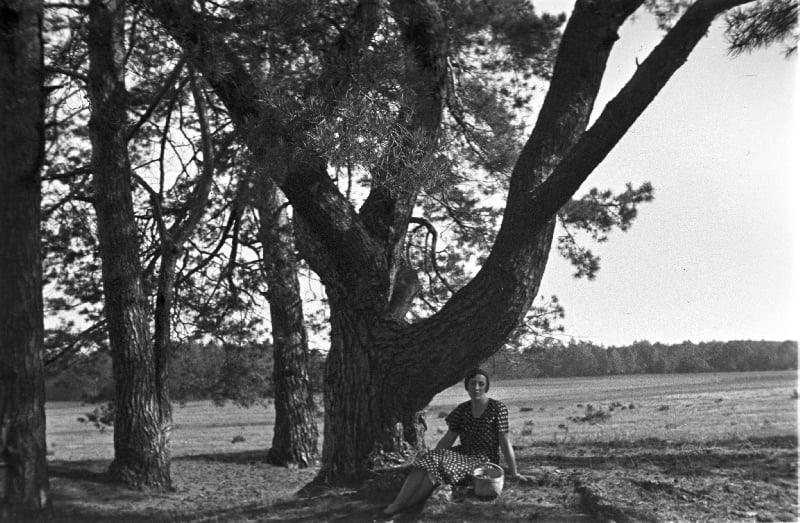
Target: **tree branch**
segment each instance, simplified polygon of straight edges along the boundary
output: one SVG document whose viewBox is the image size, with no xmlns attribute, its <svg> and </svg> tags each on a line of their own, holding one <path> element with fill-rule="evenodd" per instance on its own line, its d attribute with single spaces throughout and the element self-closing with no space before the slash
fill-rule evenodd
<svg viewBox="0 0 800 523">
<path fill-rule="evenodd" d="M 51 173 L 50 169 L 46 174 L 42 176 L 42 181 L 52 181 L 70 179 L 76 176 L 88 174 L 91 174 L 91 165 L 86 165 L 61 173 Z"/>
<path fill-rule="evenodd" d="M 207 114 L 203 94 L 198 86 L 194 71 L 191 71 L 190 84 L 195 103 L 195 108 L 200 126 L 203 158 L 202 163 L 202 172 L 187 203 L 189 210 L 188 216 L 183 220 L 174 224 L 171 231 L 171 241 L 178 246 L 183 244 L 201 219 L 206 207 L 215 169 L 214 151 L 213 140 L 209 130 Z"/>
<path fill-rule="evenodd" d="M 49 65 L 44 68 L 46 74 L 58 74 L 69 77 L 79 80 L 85 84 L 88 83 L 88 79 L 87 75 L 83 74 L 71 69 Z"/>
<path fill-rule="evenodd" d="M 161 88 L 154 97 L 146 110 L 135 124 L 130 127 L 126 135 L 127 140 L 130 141 L 143 124 L 147 122 L 163 98 L 178 78 L 186 62 L 186 58 L 182 56 L 165 80 Z"/>
<path fill-rule="evenodd" d="M 326 68 L 320 76 L 321 82 L 320 92 L 328 100 L 328 105 L 332 105 L 344 95 L 352 84 L 355 76 L 354 66 L 365 52 L 380 24 L 381 7 L 379 0 L 360 0 L 344 27 L 325 17 L 339 32 L 339 38 L 327 48 L 327 52 L 322 60 Z"/>
<path fill-rule="evenodd" d="M 359 286 L 363 285 L 365 272 L 384 272 L 385 262 L 377 246 L 350 204 L 338 190 L 327 173 L 327 162 L 304 147 L 306 133 L 310 123 L 301 118 L 291 119 L 263 97 L 264 91 L 247 69 L 237 54 L 213 27 L 208 27 L 203 16 L 178 0 L 135 0 L 136 4 L 144 7 L 156 18 L 183 49 L 188 59 L 204 76 L 228 110 L 238 132 L 253 155 L 255 164 L 260 165 L 279 186 L 298 214 L 302 215 L 310 230 L 333 257 L 339 274 Z"/>
<path fill-rule="evenodd" d="M 211 262 L 219 253 L 226 244 L 228 237 L 236 219 L 237 209 L 233 208 L 225 225 L 216 246 L 215 247 L 210 254 L 188 272 L 177 280 L 176 284 L 180 286 L 183 282 L 187 281 L 193 275 L 201 270 Z"/>
<path fill-rule="evenodd" d="M 672 76 L 685 62 L 696 45 L 706 34 L 715 17 L 724 10 L 746 3 L 751 0 L 701 0 L 691 6 L 638 68 L 630 80 L 606 106 L 594 124 L 559 164 L 551 176 L 530 195 L 531 219 L 535 224 L 547 220 L 563 206 L 636 121 Z"/>
<path fill-rule="evenodd" d="M 449 39 L 443 17 L 436 3 L 425 0 L 392 0 L 390 4 L 393 15 L 402 32 L 407 54 L 405 80 L 410 86 L 413 95 L 409 106 L 401 108 L 397 124 L 403 136 L 400 144 L 387 152 L 385 161 L 371 173 L 373 178 L 371 191 L 359 212 L 371 233 L 389 248 L 395 250 L 394 255 L 401 249 L 416 199 L 424 178 L 403 175 L 408 169 L 408 155 L 421 157 L 432 153 L 435 148 L 447 99 L 448 73 L 448 53 Z M 399 190 L 388 181 L 390 177 L 398 180 L 419 178 L 414 183 Z M 421 148 L 419 141 L 421 136 L 425 141 Z"/>
<path fill-rule="evenodd" d="M 419 376 L 415 384 L 423 389 L 419 393 L 433 395 L 453 382 L 471 366 L 494 353 L 523 320 L 537 293 L 550 251 L 554 229 L 553 212 L 543 220 L 532 221 L 531 191 L 552 173 L 563 157 L 580 138 L 587 126 L 613 44 L 618 38 L 618 29 L 644 0 L 578 0 L 563 35 L 551 83 L 535 127 L 512 172 L 504 219 L 490 254 L 476 276 L 449 299 L 447 303 L 433 316 L 409 326 L 401 334 L 407 340 L 423 339 L 420 349 L 388 356 L 386 366 L 405 365 L 424 357 L 432 371 Z"/>
<path fill-rule="evenodd" d="M 437 277 L 451 294 L 455 294 L 455 291 L 449 284 L 440 272 L 436 256 L 436 248 L 438 237 L 438 232 L 431 222 L 421 217 L 411 217 L 408 223 L 415 223 L 425 227 L 432 238 L 431 242 L 430 257 L 432 266 Z"/>
<path fill-rule="evenodd" d="M 88 337 L 97 331 L 106 327 L 106 321 L 102 320 L 85 329 L 81 332 L 68 344 L 55 355 L 48 358 L 44 361 L 44 366 L 46 367 L 66 356 L 78 352 L 81 348 L 81 343 Z"/>
</svg>

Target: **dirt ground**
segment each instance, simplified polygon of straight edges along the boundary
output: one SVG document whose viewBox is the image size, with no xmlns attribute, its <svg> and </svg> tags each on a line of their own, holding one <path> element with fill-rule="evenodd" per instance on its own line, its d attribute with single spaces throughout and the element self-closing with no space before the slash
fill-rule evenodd
<svg viewBox="0 0 800 523">
<path fill-rule="evenodd" d="M 438 490 L 425 504 L 396 517 L 393 521 L 543 521 L 547 522 L 614 521 L 798 521 L 798 449 L 796 436 L 788 436 L 699 443 L 669 443 L 656 439 L 640 441 L 590 444 L 533 443 L 517 449 L 520 470 L 536 480 L 528 484 L 507 483 L 500 497 L 492 500 L 478 499 L 470 489 Z M 152 494 L 128 490 L 109 482 L 105 472 L 109 461 L 51 461 L 50 472 L 56 521 L 388 521 L 380 512 L 389 503 L 402 480 L 403 470 L 386 471 L 356 489 L 303 489 L 315 475 L 315 470 L 292 470 L 265 465 L 265 452 L 245 451 L 183 456 L 173 459 L 172 472 L 176 491 L 165 494 Z"/>
</svg>

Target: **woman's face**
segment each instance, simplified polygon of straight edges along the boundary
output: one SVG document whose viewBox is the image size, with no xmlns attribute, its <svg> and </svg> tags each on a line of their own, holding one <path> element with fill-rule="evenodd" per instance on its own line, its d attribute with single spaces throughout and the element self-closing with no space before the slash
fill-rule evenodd
<svg viewBox="0 0 800 523">
<path fill-rule="evenodd" d="M 484 376 L 479 374 L 472 377 L 468 380 L 467 386 L 467 390 L 469 395 L 471 399 L 482 399 L 485 397 L 486 393 L 487 380 Z"/>
</svg>

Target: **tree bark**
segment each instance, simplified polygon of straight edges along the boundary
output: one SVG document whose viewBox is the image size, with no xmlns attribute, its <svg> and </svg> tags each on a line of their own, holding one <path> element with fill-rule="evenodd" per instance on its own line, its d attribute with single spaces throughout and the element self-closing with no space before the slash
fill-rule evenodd
<svg viewBox="0 0 800 523">
<path fill-rule="evenodd" d="M 0 134 L 0 231 L 0 339 L 0 458 L 3 464 L 3 490 L 0 505 L 0 521 L 47 518 L 51 503 L 46 457 L 45 420 L 45 396 L 43 370 L 43 329 L 42 258 L 40 242 L 40 172 L 44 151 L 44 92 L 43 53 L 41 32 L 42 2 L 37 0 L 0 0 Z"/>
<path fill-rule="evenodd" d="M 276 416 L 272 446 L 269 451 L 267 461 L 273 465 L 304 468 L 315 465 L 318 457 L 318 433 L 315 414 L 316 410 L 310 383 L 308 345 L 294 251 L 294 237 L 285 202 L 274 183 L 266 179 L 261 181 L 256 203 L 261 221 L 259 236 L 263 247 L 264 269 L 268 286 L 267 297 L 269 303 L 273 343 L 274 365 L 273 370 Z"/>
<path fill-rule="evenodd" d="M 382 349 L 408 348 L 408 344 L 401 341 L 401 330 L 396 322 L 361 314 L 340 298 L 329 295 L 331 311 L 331 347 L 325 364 L 324 395 L 325 416 L 322 467 L 316 481 L 342 484 L 361 481 L 369 470 L 381 467 L 389 461 L 402 460 L 411 448 L 406 444 L 404 430 L 400 421 L 404 413 L 409 411 L 403 400 L 413 399 L 414 389 L 399 383 L 397 378 L 411 380 L 415 370 L 419 370 L 428 363 L 420 359 L 414 366 L 394 369 L 375 368 Z"/>
<path fill-rule="evenodd" d="M 131 487 L 161 491 L 171 489 L 169 442 L 171 427 L 171 408 L 167 393 L 163 360 L 154 355 L 148 316 L 148 305 L 143 287 L 138 238 L 132 200 L 131 171 L 127 149 L 126 100 L 123 59 L 124 6 L 122 2 L 93 0 L 89 6 L 89 50 L 90 62 L 88 88 L 92 109 L 89 126 L 92 145 L 93 201 L 97 217 L 99 248 L 102 261 L 103 287 L 115 383 L 114 458 L 109 469 L 113 476 Z"/>
</svg>

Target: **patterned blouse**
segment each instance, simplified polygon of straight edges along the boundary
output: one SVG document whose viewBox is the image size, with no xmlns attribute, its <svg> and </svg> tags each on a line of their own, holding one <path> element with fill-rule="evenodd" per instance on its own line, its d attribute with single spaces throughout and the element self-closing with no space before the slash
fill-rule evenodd
<svg viewBox="0 0 800 523">
<path fill-rule="evenodd" d="M 451 431 L 458 433 L 461 444 L 453 450 L 469 455 L 480 456 L 496 464 L 499 463 L 499 434 L 509 432 L 507 407 L 502 402 L 489 398 L 489 402 L 482 414 L 477 418 L 472 415 L 471 401 L 467 401 L 458 405 L 447 417 L 445 421 Z"/>
</svg>

